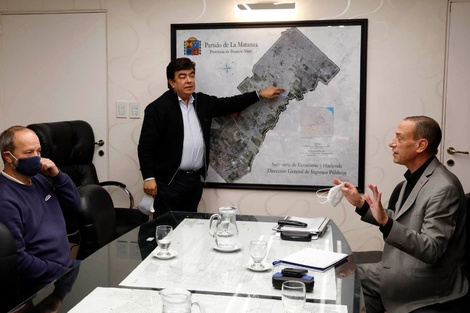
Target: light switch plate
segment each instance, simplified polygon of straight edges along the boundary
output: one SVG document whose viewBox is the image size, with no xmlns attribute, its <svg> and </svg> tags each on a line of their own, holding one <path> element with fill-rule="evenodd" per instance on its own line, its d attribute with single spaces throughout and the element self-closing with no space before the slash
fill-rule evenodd
<svg viewBox="0 0 470 313">
<path fill-rule="evenodd" d="M 127 259 L 129 258 L 128 243 L 127 241 L 117 241 L 117 258 L 120 259 Z"/>
<path fill-rule="evenodd" d="M 126 101 L 117 101 L 116 104 L 116 117 L 119 118 L 127 118 L 128 102 Z"/>
<path fill-rule="evenodd" d="M 140 252 L 140 249 L 137 242 L 132 242 L 131 240 L 130 245 L 130 258 L 134 260 L 142 260 Z"/>
<path fill-rule="evenodd" d="M 134 101 L 130 102 L 129 103 L 129 117 L 132 119 L 139 119 L 140 117 L 140 102 Z"/>
</svg>

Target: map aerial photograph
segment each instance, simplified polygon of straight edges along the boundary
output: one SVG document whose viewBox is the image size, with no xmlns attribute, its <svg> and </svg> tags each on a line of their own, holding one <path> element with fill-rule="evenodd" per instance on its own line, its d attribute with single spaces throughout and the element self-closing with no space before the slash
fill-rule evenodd
<svg viewBox="0 0 470 313">
<path fill-rule="evenodd" d="M 231 186 L 260 185 L 267 188 L 274 185 L 276 190 L 283 186 L 311 188 L 331 185 L 332 179 L 336 177 L 357 183 L 359 175 L 359 157 L 360 113 L 362 106 L 360 102 L 361 26 L 347 27 L 294 27 L 195 29 L 181 29 L 176 32 L 176 57 L 190 57 L 196 64 L 196 91 L 221 97 L 263 89 L 270 86 L 281 87 L 284 91 L 279 98 L 272 100 L 262 100 L 242 111 L 228 116 L 214 118 L 211 133 L 210 167 L 206 182 Z"/>
</svg>

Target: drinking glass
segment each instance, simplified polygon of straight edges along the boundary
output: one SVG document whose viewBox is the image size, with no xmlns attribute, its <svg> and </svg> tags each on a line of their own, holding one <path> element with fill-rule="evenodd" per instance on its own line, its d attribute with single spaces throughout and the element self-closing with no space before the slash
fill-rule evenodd
<svg viewBox="0 0 470 313">
<path fill-rule="evenodd" d="M 202 304 L 198 302 L 193 302 L 191 299 L 191 293 L 187 290 L 179 288 L 167 288 L 160 291 L 160 295 L 162 299 L 163 305 L 163 313 L 192 313 L 192 306 L 195 305 L 199 308 L 198 312 L 205 313 L 205 310 Z"/>
<path fill-rule="evenodd" d="M 297 313 L 302 312 L 306 299 L 306 291 L 304 282 L 294 281 L 285 281 L 282 285 L 282 289 L 281 293 L 282 297 L 282 302 L 286 313 Z"/>
<path fill-rule="evenodd" d="M 266 256 L 267 252 L 267 242 L 262 240 L 252 240 L 250 243 L 249 251 L 254 263 L 250 266 L 254 269 L 263 269 L 264 267 L 263 263 L 262 262 Z"/>
<path fill-rule="evenodd" d="M 157 255 L 162 257 L 169 256 L 171 255 L 168 249 L 171 243 L 172 232 L 173 230 L 172 226 L 166 225 L 158 225 L 156 228 L 156 234 L 157 244 L 160 249 Z"/>
</svg>

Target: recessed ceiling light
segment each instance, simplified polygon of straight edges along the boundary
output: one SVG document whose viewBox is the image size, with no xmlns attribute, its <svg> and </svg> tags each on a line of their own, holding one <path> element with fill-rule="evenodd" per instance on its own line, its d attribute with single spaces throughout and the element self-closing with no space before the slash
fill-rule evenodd
<svg viewBox="0 0 470 313">
<path fill-rule="evenodd" d="M 282 10 L 289 9 L 295 9 L 295 2 L 263 2 L 259 3 L 247 3 L 239 4 L 237 5 L 238 9 L 243 10 L 275 10 L 284 9 Z"/>
</svg>

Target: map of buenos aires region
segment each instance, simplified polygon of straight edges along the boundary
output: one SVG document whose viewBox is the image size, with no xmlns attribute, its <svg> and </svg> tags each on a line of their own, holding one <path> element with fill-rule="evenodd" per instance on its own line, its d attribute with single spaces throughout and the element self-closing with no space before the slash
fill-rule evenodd
<svg viewBox="0 0 470 313">
<path fill-rule="evenodd" d="M 268 131 L 275 128 L 281 114 L 286 110 L 290 100 L 302 101 L 305 93 L 314 91 L 319 81 L 327 85 L 341 69 L 309 39 L 295 27 L 282 32 L 280 37 L 265 53 L 253 67 L 253 76 L 245 78 L 237 87 L 241 93 L 262 89 L 271 86 L 279 86 L 285 88 L 287 92 L 287 97 L 280 97 L 273 100 L 261 100 L 260 105 L 251 106 L 238 114 L 214 119 L 215 128 L 211 131 L 210 165 L 227 183 L 233 183 L 251 172 L 252 165 Z"/>
</svg>

